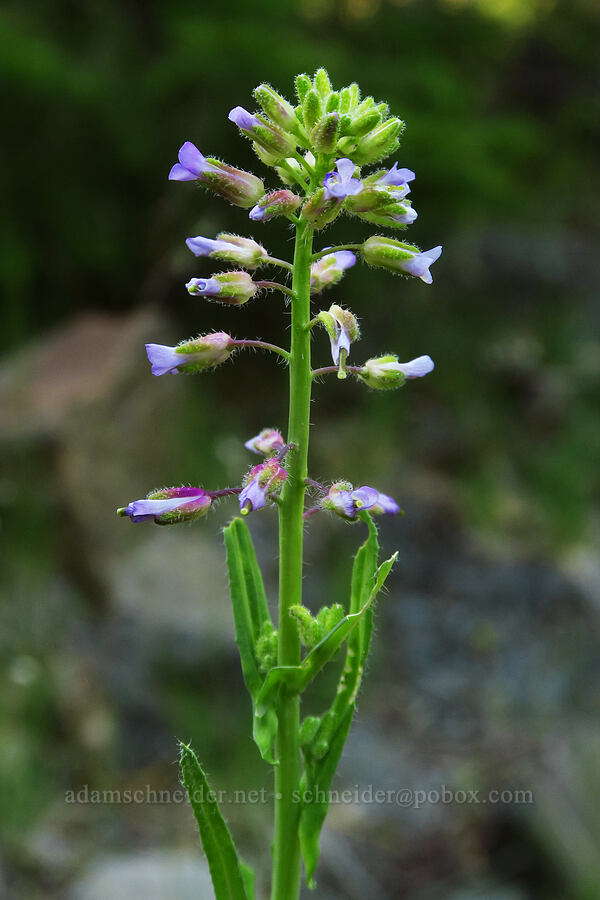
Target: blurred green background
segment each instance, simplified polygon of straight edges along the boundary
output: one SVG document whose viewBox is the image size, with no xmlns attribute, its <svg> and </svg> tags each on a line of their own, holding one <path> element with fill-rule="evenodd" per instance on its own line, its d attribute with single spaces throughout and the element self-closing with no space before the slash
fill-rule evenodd
<svg viewBox="0 0 600 900">
<path fill-rule="evenodd" d="M 336 87 L 354 80 L 408 123 L 398 161 L 417 172 L 411 197 L 420 215 L 409 237 L 424 248 L 444 244 L 431 287 L 357 266 L 325 300 L 348 304 L 363 321 L 355 361 L 386 350 L 405 360 L 429 352 L 436 372 L 399 392 L 379 395 L 332 379 L 315 387 L 312 475 L 372 483 L 399 498 L 407 515 L 381 526 L 384 549 L 400 548 L 400 561 L 380 609 L 376 649 L 336 786 L 421 790 L 532 790 L 533 803 L 411 805 L 359 803 L 333 807 L 325 833 L 318 897 L 429 900 L 594 900 L 600 896 L 598 766 L 600 744 L 598 523 L 600 427 L 599 255 L 600 13 L 596 0 L 262 0 L 216 6 L 182 1 L 6 2 L 0 14 L 2 129 L 0 443 L 1 609 L 0 895 L 8 898 L 211 897 L 190 811 L 181 803 L 67 803 L 67 791 L 177 789 L 176 738 L 191 739 L 218 789 L 270 788 L 270 777 L 249 738 L 249 710 L 234 649 L 219 530 L 232 512 L 226 505 L 194 528 L 154 529 L 116 520 L 113 509 L 163 483 L 236 484 L 251 461 L 241 443 L 264 426 L 286 424 L 284 370 L 266 356 L 248 355 L 202 379 L 151 379 L 143 342 L 171 342 L 214 328 L 284 342 L 289 314 L 274 294 L 234 310 L 193 300 L 182 287 L 189 277 L 212 271 L 185 249 L 184 237 L 223 230 L 256 235 L 275 256 L 291 256 L 291 233 L 277 221 L 249 229 L 245 212 L 166 177 L 182 141 L 269 178 L 226 116 L 231 106 L 252 106 L 251 89 L 264 80 L 291 97 L 293 75 L 325 65 Z M 343 601 L 361 528 L 314 517 L 307 540 L 307 603 Z M 269 859 L 270 805 L 231 803 L 227 815 L 246 857 L 255 861 L 264 887 Z M 266 511 L 250 522 L 274 602 L 276 566 L 274 513 Z M 365 237 L 372 229 L 346 217 L 317 239 L 317 246 Z M 316 338 L 315 361 L 327 364 L 327 340 Z M 317 710 L 334 682 L 330 680 L 310 701 Z"/>
</svg>

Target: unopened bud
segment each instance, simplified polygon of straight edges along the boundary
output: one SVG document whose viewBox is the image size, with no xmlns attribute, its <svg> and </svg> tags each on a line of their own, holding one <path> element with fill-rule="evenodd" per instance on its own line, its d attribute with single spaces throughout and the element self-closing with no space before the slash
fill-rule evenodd
<svg viewBox="0 0 600 900">
<path fill-rule="evenodd" d="M 279 492 L 287 477 L 287 471 L 280 464 L 275 456 L 265 462 L 253 467 L 244 480 L 244 486 L 239 496 L 240 512 L 244 515 L 265 506 L 266 500 Z"/>
<path fill-rule="evenodd" d="M 356 255 L 350 251 L 346 250 L 332 252 L 322 257 L 311 266 L 311 275 L 310 286 L 311 294 L 315 294 L 319 293 L 324 289 L 339 282 L 342 278 L 346 270 L 355 265 L 356 261 Z"/>
<path fill-rule="evenodd" d="M 353 155 L 354 161 L 359 165 L 374 163 L 392 153 L 399 146 L 399 137 L 405 124 L 396 118 L 391 118 L 361 138 Z"/>
<path fill-rule="evenodd" d="M 262 430 L 259 434 L 245 442 L 244 446 L 250 451 L 267 456 L 274 452 L 278 452 L 285 446 L 283 438 L 279 430 L 272 428 L 267 428 Z"/>
<path fill-rule="evenodd" d="M 230 111 L 228 118 L 235 124 L 253 141 L 262 147 L 268 154 L 272 154 L 274 158 L 281 159 L 292 155 L 296 147 L 296 141 L 275 125 L 262 117 L 251 114 L 242 107 L 238 106 Z"/>
<path fill-rule="evenodd" d="M 303 208 L 301 214 L 304 219 L 313 225 L 316 230 L 324 227 L 335 219 L 341 210 L 343 201 L 342 198 L 328 197 L 325 187 L 321 187 L 308 199 Z"/>
<path fill-rule="evenodd" d="M 295 131 L 299 125 L 295 115 L 294 110 L 290 103 L 267 84 L 261 84 L 253 92 L 256 99 L 268 117 L 285 131 Z"/>
<path fill-rule="evenodd" d="M 292 191 L 285 189 L 281 189 L 264 195 L 250 212 L 249 217 L 255 221 L 267 221 L 278 216 L 288 216 L 294 213 L 298 208 L 302 201 L 300 197 Z"/>
<path fill-rule="evenodd" d="M 336 146 L 339 132 L 339 117 L 337 112 L 330 112 L 323 118 L 319 120 L 310 132 L 310 138 L 311 146 L 318 152 L 330 154 L 334 151 Z"/>
</svg>

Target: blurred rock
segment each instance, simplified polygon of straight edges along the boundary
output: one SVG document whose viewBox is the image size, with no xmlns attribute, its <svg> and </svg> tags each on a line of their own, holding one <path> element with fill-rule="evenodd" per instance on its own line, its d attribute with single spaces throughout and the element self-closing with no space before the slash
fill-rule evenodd
<svg viewBox="0 0 600 900">
<path fill-rule="evenodd" d="M 73 885 L 67 895 L 69 900 L 128 900 L 142 897 L 146 900 L 164 900 L 170 898 L 181 900 L 211 900 L 214 896 L 208 868 L 198 847 L 197 853 L 157 850 L 121 856 L 113 855 L 98 858 L 86 874 Z"/>
</svg>

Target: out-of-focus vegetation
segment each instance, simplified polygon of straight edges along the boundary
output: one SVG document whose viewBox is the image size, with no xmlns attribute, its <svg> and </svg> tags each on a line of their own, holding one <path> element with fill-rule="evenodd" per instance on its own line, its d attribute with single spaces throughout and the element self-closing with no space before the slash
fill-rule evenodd
<svg viewBox="0 0 600 900">
<path fill-rule="evenodd" d="M 0 797 L 14 897 L 60 896 L 78 866 L 64 832 L 82 830 L 88 858 L 102 829 L 112 845 L 161 844 L 166 830 L 185 826 L 151 811 L 143 827 L 129 813 L 83 808 L 62 828 L 61 863 L 50 866 L 48 818 L 70 785 L 173 781 L 174 735 L 191 739 L 224 783 L 242 787 L 266 777 L 246 743 L 247 711 L 229 646 L 227 611 L 222 630 L 206 617 L 187 645 L 182 636 L 198 614 L 188 581 L 177 581 L 200 545 L 199 568 L 212 574 L 204 597 L 224 595 L 217 524 L 160 535 L 113 519 L 113 508 L 164 482 L 221 486 L 236 480 L 249 462 L 239 444 L 266 424 L 284 425 L 285 373 L 270 359 L 253 355 L 198 379 L 150 379 L 143 340 L 169 341 L 215 328 L 280 342 L 286 323 L 274 294 L 234 311 L 192 299 L 182 286 L 191 275 L 209 275 L 209 263 L 191 258 L 184 237 L 224 230 L 258 236 L 275 256 L 290 256 L 289 236 L 278 222 L 250 228 L 245 214 L 190 186 L 166 181 L 181 142 L 192 139 L 203 151 L 266 175 L 226 115 L 232 106 L 252 106 L 251 89 L 263 80 L 290 95 L 294 74 L 326 65 L 335 85 L 355 80 L 408 123 L 398 161 L 417 172 L 411 196 L 419 215 L 409 237 L 424 248 L 444 244 L 431 287 L 357 265 L 331 295 L 363 319 L 363 337 L 353 350 L 355 362 L 385 350 L 407 359 L 428 352 L 436 362 L 435 374 L 392 395 L 333 380 L 315 387 L 313 475 L 324 479 L 342 476 L 412 496 L 399 539 L 416 528 L 424 553 L 404 560 L 407 583 L 417 597 L 426 571 L 443 602 L 437 621 L 460 629 L 482 669 L 464 676 L 483 684 L 497 672 L 500 692 L 482 702 L 497 715 L 490 733 L 518 743 L 521 697 L 512 708 L 501 690 L 503 671 L 522 672 L 514 658 L 493 649 L 531 634 L 531 670 L 559 673 L 532 690 L 528 739 L 569 704 L 594 715 L 600 705 L 585 677 L 573 675 L 571 639 L 586 647 L 598 624 L 562 601 L 565 588 L 534 568 L 509 576 L 483 567 L 468 576 L 479 586 L 469 607 L 454 606 L 471 588 L 439 560 L 462 528 L 492 557 L 561 562 L 592 572 L 599 487 L 599 285 L 600 13 L 596 0 L 233 0 L 224 6 L 177 0 L 6 1 L 0 13 L 0 81 L 3 103 L 0 179 L 0 273 L 3 295 L 0 328 L 1 523 L 4 552 L 2 742 Z M 499 852 L 522 854 L 530 892 L 499 897 L 597 897 L 599 874 L 541 819 L 530 834 L 500 829 Z M 380 659 L 392 662 L 388 696 L 404 692 L 376 727 L 384 734 L 416 734 L 410 710 L 427 706 L 427 684 L 414 675 L 419 662 L 451 679 L 458 663 L 444 660 L 440 647 L 425 643 L 409 675 L 388 646 Z M 359 535 L 343 527 L 335 550 L 310 567 L 310 591 L 341 591 L 347 570 L 315 571 L 354 550 Z M 469 822 L 459 860 L 442 863 L 440 879 L 462 867 L 478 879 L 488 833 Z M 78 331 L 84 313 L 127 314 L 132 337 L 119 345 L 103 318 Z M 346 218 L 321 235 L 322 245 L 365 237 L 372 229 Z M 424 845 L 407 862 L 411 899 L 429 882 Z M 559 894 L 543 866 L 555 839 L 566 854 Z M 493 610 L 522 599 L 527 610 L 505 637 Z M 144 605 L 158 584 L 169 592 L 179 584 L 177 613 Z M 397 615 L 400 636 L 431 608 L 423 599 Z M 273 560 L 269 513 L 255 524 L 264 561 Z M 544 623 L 531 588 L 540 578 L 549 598 Z M 558 623 L 567 629 L 564 648 L 537 630 Z M 88 343 L 108 353 L 85 377 Z M 315 338 L 315 360 L 327 362 L 327 340 Z M 80 388 L 90 402 L 83 409 L 65 399 Z M 476 617 L 480 594 L 490 600 L 489 618 Z M 431 522 L 415 496 L 434 504 Z M 382 711 L 374 694 L 363 711 Z M 491 888 L 460 897 L 495 897 Z M 26 406 L 14 384 L 34 398 Z M 171 553 L 171 568 L 155 561 Z"/>
</svg>

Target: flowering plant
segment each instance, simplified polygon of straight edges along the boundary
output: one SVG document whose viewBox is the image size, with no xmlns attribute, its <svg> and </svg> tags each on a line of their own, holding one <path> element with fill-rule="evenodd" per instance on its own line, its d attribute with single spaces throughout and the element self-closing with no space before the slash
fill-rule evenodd
<svg viewBox="0 0 600 900">
<path fill-rule="evenodd" d="M 355 487 L 343 479 L 324 485 L 308 477 L 310 389 L 314 380 L 331 372 L 344 379 L 349 373 L 374 390 L 388 390 L 429 373 L 434 367 L 429 355 L 401 363 L 393 353 L 370 359 L 362 365 L 348 365 L 353 345 L 361 336 L 354 313 L 335 303 L 313 314 L 310 300 L 339 282 L 360 256 L 366 263 L 431 284 L 430 266 L 441 254 L 441 246 L 424 252 L 398 239 L 375 234 L 364 242 L 313 250 L 314 236 L 344 212 L 380 226 L 402 231 L 418 216 L 407 197 L 415 173 L 396 164 L 364 174 L 361 167 L 377 164 L 397 149 L 404 124 L 390 115 L 387 104 L 362 96 L 356 83 L 335 91 L 324 68 L 296 78 L 296 107 L 264 83 L 253 92 L 260 110 L 253 114 L 238 106 L 228 116 L 285 186 L 268 192 L 259 177 L 204 155 L 190 142 L 184 143 L 168 177 L 174 181 L 195 181 L 236 206 L 248 209 L 251 221 L 262 222 L 278 217 L 295 226 L 294 263 L 272 257 L 258 241 L 229 234 L 189 237 L 186 242 L 193 254 L 238 267 L 206 278 L 192 278 L 186 286 L 190 294 L 239 307 L 266 290 L 279 290 L 291 299 L 291 343 L 288 349 L 254 339 L 239 339 L 223 332 L 197 336 L 176 346 L 145 345 L 153 374 L 196 374 L 218 366 L 242 348 L 261 348 L 283 357 L 289 371 L 289 419 L 286 439 L 277 428 L 267 427 L 244 444 L 248 450 L 263 457 L 236 486 L 217 490 L 186 486 L 160 488 L 118 510 L 134 522 L 151 520 L 163 526 L 205 517 L 216 497 L 236 496 L 240 512 L 224 530 L 233 614 L 243 674 L 253 705 L 253 737 L 263 758 L 275 768 L 275 818 L 271 900 L 298 900 L 303 859 L 307 885 L 313 887 L 319 852 L 319 836 L 327 811 L 327 795 L 349 731 L 371 639 L 374 600 L 391 569 L 397 554 L 380 564 L 375 515 L 400 513 L 397 501 L 370 486 Z M 324 510 L 367 528 L 367 537 L 354 558 L 350 600 L 347 610 L 337 603 L 314 614 L 302 604 L 303 534 L 305 519 Z M 218 900 L 254 900 L 254 874 L 241 860 L 192 747 L 181 744 L 181 772 L 198 824 Z M 277 623 L 273 622 L 245 517 L 267 506 L 277 506 L 279 517 L 279 595 Z M 345 662 L 331 706 L 320 715 L 300 718 L 302 693 L 345 644 Z M 332 366 L 311 368 L 311 332 L 322 325 L 331 343 Z M 291 284 L 256 279 L 250 272 L 268 265 L 293 276 Z M 307 490 L 314 505 L 306 507 Z"/>
</svg>

